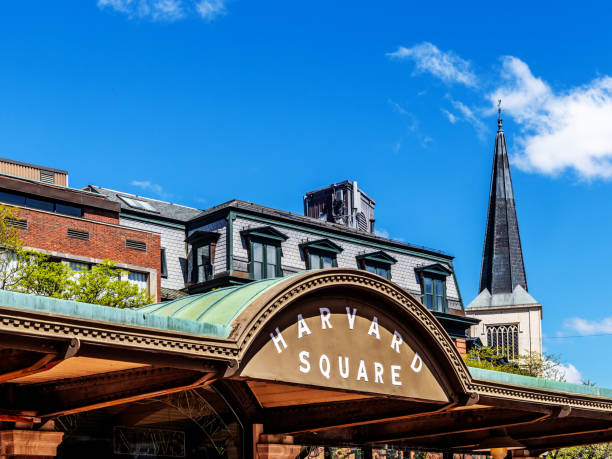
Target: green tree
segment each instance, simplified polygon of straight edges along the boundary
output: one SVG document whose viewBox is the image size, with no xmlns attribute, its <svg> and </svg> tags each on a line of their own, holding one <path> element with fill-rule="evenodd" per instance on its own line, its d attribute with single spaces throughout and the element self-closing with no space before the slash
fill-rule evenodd
<svg viewBox="0 0 612 459">
<path fill-rule="evenodd" d="M 94 265 L 91 270 L 79 272 L 77 278 L 68 282 L 66 291 L 64 297 L 78 301 L 103 305 L 121 308 L 141 306 L 153 302 L 153 300 L 145 291 L 123 279 L 127 275 L 127 271 L 114 268 L 114 262 L 105 259 L 102 264 Z"/>
</svg>

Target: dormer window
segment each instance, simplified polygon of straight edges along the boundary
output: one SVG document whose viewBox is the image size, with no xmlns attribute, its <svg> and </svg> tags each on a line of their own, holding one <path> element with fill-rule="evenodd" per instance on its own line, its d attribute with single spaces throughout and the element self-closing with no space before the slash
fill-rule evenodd
<svg viewBox="0 0 612 459">
<path fill-rule="evenodd" d="M 214 232 L 199 231 L 195 231 L 187 238 L 187 242 L 191 245 L 191 252 L 189 258 L 189 277 L 191 283 L 198 283 L 207 281 L 213 279 L 214 265 L 214 257 L 216 244 L 219 234 Z M 165 262 L 165 250 L 162 248 L 164 259 Z"/>
<path fill-rule="evenodd" d="M 357 260 L 359 268 L 378 275 L 387 279 L 391 280 L 391 266 L 397 262 L 397 260 L 386 253 L 382 251 L 377 251 L 370 253 L 362 254 L 357 256 Z"/>
<path fill-rule="evenodd" d="M 243 230 L 241 233 L 247 243 L 249 250 L 249 271 L 251 279 L 257 280 L 277 277 L 281 277 L 283 274 L 281 262 L 282 254 L 281 245 L 288 237 L 271 226 Z"/>
<path fill-rule="evenodd" d="M 307 269 L 323 269 L 337 267 L 337 254 L 341 253 L 343 249 L 338 245 L 328 239 L 323 239 L 319 240 L 306 242 L 300 245 L 300 249 L 303 250 L 305 257 Z"/>
<path fill-rule="evenodd" d="M 442 264 L 436 263 L 436 264 L 420 267 L 415 270 L 421 285 L 422 297 L 422 301 L 425 306 L 432 311 L 437 312 L 448 312 L 448 304 L 446 296 L 446 278 L 453 272 Z"/>
</svg>

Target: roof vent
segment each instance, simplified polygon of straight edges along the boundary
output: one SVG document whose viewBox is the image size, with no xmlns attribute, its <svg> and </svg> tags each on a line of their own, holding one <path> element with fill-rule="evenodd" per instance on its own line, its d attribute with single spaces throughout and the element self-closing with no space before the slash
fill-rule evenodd
<svg viewBox="0 0 612 459">
<path fill-rule="evenodd" d="M 126 248 L 129 248 L 142 251 L 146 251 L 146 243 L 141 241 L 130 240 L 126 240 Z"/>
<path fill-rule="evenodd" d="M 40 181 L 44 183 L 50 184 L 54 184 L 55 182 L 55 174 L 53 171 L 43 170 L 41 168 L 40 173 Z"/>
<path fill-rule="evenodd" d="M 5 220 L 6 225 L 20 229 L 28 229 L 28 221 L 23 219 L 19 219 L 7 217 Z"/>
<path fill-rule="evenodd" d="M 82 240 L 89 240 L 89 233 L 85 231 L 75 230 L 77 229 L 69 229 L 71 228 L 67 229 L 67 235 L 68 237 Z"/>
</svg>

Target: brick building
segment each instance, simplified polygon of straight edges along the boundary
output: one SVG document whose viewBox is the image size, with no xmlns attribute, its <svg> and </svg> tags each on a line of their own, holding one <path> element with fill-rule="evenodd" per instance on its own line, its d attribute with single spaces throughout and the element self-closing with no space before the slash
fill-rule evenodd
<svg viewBox="0 0 612 459">
<path fill-rule="evenodd" d="M 0 170 L 27 175 L 34 178 L 21 177 L 0 173 L 0 203 L 14 207 L 17 212 L 17 218 L 9 223 L 18 229 L 18 234 L 26 247 L 45 252 L 53 258 L 69 264 L 75 270 L 85 270 L 107 258 L 116 262 L 116 266 L 129 272 L 126 279 L 146 290 L 153 298 L 160 299 L 161 246 L 159 233 L 141 229 L 121 227 L 119 216 L 120 206 L 100 195 L 54 183 L 67 183 L 67 172 L 52 169 L 53 177 L 51 182 L 49 169 L 8 160 L 0 160 Z M 47 177 L 47 183 L 41 181 L 41 177 Z"/>
</svg>

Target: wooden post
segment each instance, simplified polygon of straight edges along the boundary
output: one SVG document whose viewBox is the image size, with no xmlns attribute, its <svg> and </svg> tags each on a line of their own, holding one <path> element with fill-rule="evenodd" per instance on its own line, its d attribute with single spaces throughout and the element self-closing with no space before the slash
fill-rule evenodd
<svg viewBox="0 0 612 459">
<path fill-rule="evenodd" d="M 295 459 L 299 454 L 301 450 L 301 446 L 293 444 L 293 437 L 286 435 L 272 435 L 260 434 L 256 447 L 254 459 Z M 255 425 L 254 427 L 254 434 L 256 432 Z"/>
<path fill-rule="evenodd" d="M 47 458 L 54 458 L 57 453 L 57 447 L 62 442 L 63 432 L 32 430 L 5 430 L 0 432 L 0 459 L 10 459 L 15 457 L 36 459 Z"/>
</svg>

